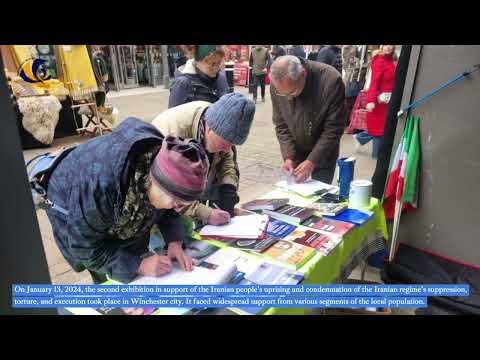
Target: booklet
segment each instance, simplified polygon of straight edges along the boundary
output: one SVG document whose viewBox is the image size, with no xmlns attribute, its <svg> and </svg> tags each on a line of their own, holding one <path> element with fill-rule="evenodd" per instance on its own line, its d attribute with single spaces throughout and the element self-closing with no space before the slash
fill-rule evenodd
<svg viewBox="0 0 480 360">
<path fill-rule="evenodd" d="M 129 284 L 135 285 L 221 285 L 229 282 L 237 272 L 237 266 L 233 263 L 224 263 L 220 265 L 203 262 L 197 266 L 193 266 L 193 271 L 189 272 L 181 270 L 177 263 L 173 263 L 173 268 L 171 272 L 162 276 L 156 277 L 142 276 L 138 277 Z"/>
<path fill-rule="evenodd" d="M 367 211 L 362 211 L 348 208 L 337 215 L 335 216 L 325 216 L 325 218 L 341 221 L 352 223 L 357 226 L 361 226 L 363 224 L 371 218 L 373 214 L 373 212 Z"/>
<path fill-rule="evenodd" d="M 232 217 L 230 223 L 219 226 L 207 225 L 203 227 L 199 233 L 202 238 L 209 238 L 213 239 L 217 238 L 245 239 L 258 239 L 263 237 L 269 220 L 268 216 L 264 215 L 252 214 L 253 215 L 238 216 Z"/>
<path fill-rule="evenodd" d="M 296 229 L 296 226 L 279 220 L 277 219 L 272 218 L 269 222 L 267 228 L 267 234 L 278 238 L 284 238 L 287 236 Z"/>
</svg>

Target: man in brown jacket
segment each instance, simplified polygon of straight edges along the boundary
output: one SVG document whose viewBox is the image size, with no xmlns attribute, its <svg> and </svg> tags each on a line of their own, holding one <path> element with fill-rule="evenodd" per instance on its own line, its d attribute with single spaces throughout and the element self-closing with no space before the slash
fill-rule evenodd
<svg viewBox="0 0 480 360">
<path fill-rule="evenodd" d="M 346 123 L 346 117 L 344 105 L 345 90 L 341 75 L 331 66 L 289 55 L 285 55 L 276 59 L 272 65 L 270 74 L 271 82 L 270 90 L 273 108 L 273 121 L 284 162 L 281 168 L 286 172 L 294 174 L 297 182 L 303 182 L 311 175 L 313 179 L 328 183 L 332 182 L 339 151 L 339 145 Z"/>
</svg>

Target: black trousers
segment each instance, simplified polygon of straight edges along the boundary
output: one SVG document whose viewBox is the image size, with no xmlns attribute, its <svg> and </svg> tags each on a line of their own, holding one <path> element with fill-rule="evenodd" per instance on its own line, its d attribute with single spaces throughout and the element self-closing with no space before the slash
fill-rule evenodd
<svg viewBox="0 0 480 360">
<path fill-rule="evenodd" d="M 316 168 L 312 173 L 312 179 L 320 181 L 325 183 L 332 184 L 333 179 L 335 171 L 335 167 L 331 168 Z"/>
<path fill-rule="evenodd" d="M 253 98 L 255 99 L 257 98 L 257 94 L 258 86 L 262 87 L 261 88 L 261 95 L 262 99 L 265 99 L 265 82 L 266 74 L 261 74 L 263 75 L 252 75 L 254 76 L 255 88 L 254 86 Z"/>
</svg>

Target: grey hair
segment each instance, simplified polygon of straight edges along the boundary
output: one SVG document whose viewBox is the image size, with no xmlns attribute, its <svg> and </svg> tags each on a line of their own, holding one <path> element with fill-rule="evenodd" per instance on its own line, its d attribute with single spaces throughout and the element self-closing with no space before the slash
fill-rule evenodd
<svg viewBox="0 0 480 360">
<path fill-rule="evenodd" d="M 298 57 L 291 55 L 286 55 L 278 58 L 274 62 L 271 67 L 270 74 L 270 78 L 275 81 L 282 80 L 286 77 L 296 82 L 299 79 L 302 67 L 301 62 Z"/>
</svg>

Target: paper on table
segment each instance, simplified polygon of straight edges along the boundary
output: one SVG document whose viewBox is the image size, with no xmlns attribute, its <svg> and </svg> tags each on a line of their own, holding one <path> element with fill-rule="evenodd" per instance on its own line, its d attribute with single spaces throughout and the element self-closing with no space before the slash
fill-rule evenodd
<svg viewBox="0 0 480 360">
<path fill-rule="evenodd" d="M 201 236 L 206 237 L 211 236 L 231 238 L 244 238 L 257 239 L 262 235 L 266 228 L 268 221 L 268 216 L 254 214 L 256 215 L 234 216 L 229 223 L 225 225 L 217 226 L 207 225 L 203 227 L 199 233 Z"/>
<path fill-rule="evenodd" d="M 223 264 L 236 264 L 238 271 L 243 272 L 247 276 L 254 272 L 263 261 L 258 257 L 249 255 L 244 253 L 240 250 L 234 249 L 227 249 L 221 249 L 209 256 L 206 261 L 212 264 L 220 265 Z"/>
<path fill-rule="evenodd" d="M 294 184 L 288 184 L 288 181 L 281 181 L 275 184 L 278 187 L 284 188 L 290 191 L 295 192 L 303 196 L 309 196 L 314 195 L 315 192 L 322 189 L 333 190 L 335 187 L 329 184 L 321 182 L 316 180 L 311 179 L 301 184 L 296 183 Z"/>
<path fill-rule="evenodd" d="M 189 272 L 181 270 L 178 264 L 174 263 L 173 268 L 171 272 L 162 276 L 158 277 L 140 276 L 129 284 L 146 285 L 213 285 L 226 284 L 233 277 L 237 270 L 237 266 L 233 263 L 228 263 L 218 264 L 217 269 L 210 269 L 203 267 L 194 266 L 193 271 Z"/>
<path fill-rule="evenodd" d="M 293 185 L 298 184 L 294 175 L 292 174 L 294 173 L 287 173 L 286 178 L 287 185 Z M 311 176 L 310 176 L 304 181 L 307 182 L 308 182 L 312 180 Z"/>
</svg>

